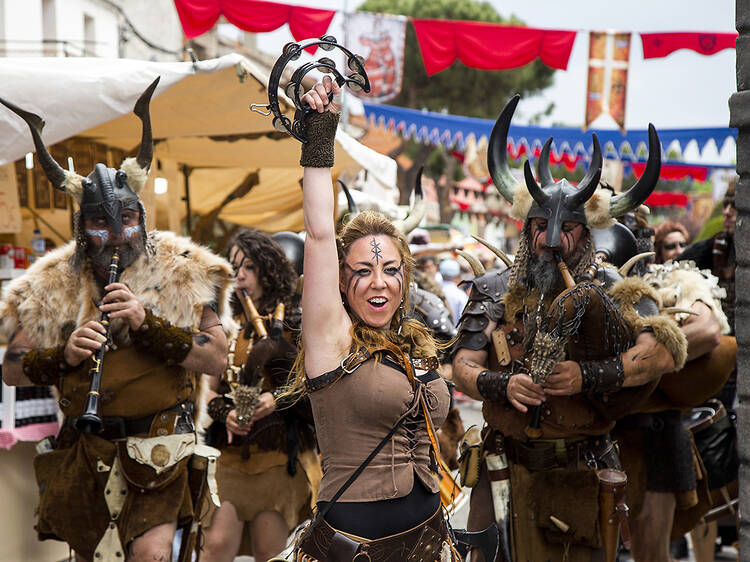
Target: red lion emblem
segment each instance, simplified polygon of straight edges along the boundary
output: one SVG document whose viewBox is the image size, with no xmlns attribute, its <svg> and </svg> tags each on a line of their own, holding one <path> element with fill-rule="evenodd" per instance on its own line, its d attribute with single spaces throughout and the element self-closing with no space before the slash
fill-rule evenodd
<svg viewBox="0 0 750 562">
<path fill-rule="evenodd" d="M 364 35 L 360 37 L 359 42 L 366 47 L 370 47 L 370 51 L 366 58 L 365 65 L 370 82 L 371 90 L 368 95 L 374 97 L 379 97 L 386 96 L 395 92 L 396 88 L 396 59 L 391 46 L 391 37 L 386 34 L 382 33 L 376 37 Z"/>
</svg>

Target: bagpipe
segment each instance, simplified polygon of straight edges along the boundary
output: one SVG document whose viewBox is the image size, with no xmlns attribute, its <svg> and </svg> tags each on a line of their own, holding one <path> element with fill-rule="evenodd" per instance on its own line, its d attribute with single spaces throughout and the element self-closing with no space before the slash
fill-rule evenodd
<svg viewBox="0 0 750 562">
<path fill-rule="evenodd" d="M 228 381 L 232 390 L 224 396 L 234 401 L 238 425 L 243 426 L 249 422 L 259 403 L 259 398 L 262 391 L 261 384 L 264 373 L 271 374 L 267 366 L 269 362 L 280 354 L 290 353 L 289 347 L 294 347 L 285 340 L 286 347 L 279 341 L 283 339 L 283 327 L 285 312 L 285 306 L 283 302 L 279 302 L 270 318 L 260 315 L 252 299 L 245 290 L 241 289 L 238 295 L 248 326 L 252 326 L 257 338 L 250 351 L 243 367 L 238 370 L 230 369 L 231 373 L 236 373 L 236 379 Z M 274 387 L 286 384 L 288 369 L 283 374 L 283 381 L 274 370 L 271 380 Z M 266 321 L 271 321 L 270 332 L 266 325 Z M 296 350 L 291 353 L 296 356 Z M 291 358 L 292 364 L 295 359 Z"/>
<path fill-rule="evenodd" d="M 576 283 L 567 266 L 556 251 L 554 257 L 567 288 L 554 299 L 545 314 L 542 310 L 544 300 L 540 297 L 540 310 L 537 317 L 537 332 L 534 339 L 531 366 L 529 373 L 535 383 L 543 384 L 558 362 L 566 358 L 577 362 L 603 360 L 620 354 L 632 346 L 635 340 L 634 331 L 601 286 L 594 281 L 598 264 L 594 263 L 583 275 L 584 280 Z M 627 523 L 628 508 L 625 502 L 625 488 L 628 478 L 623 471 L 613 467 L 596 469 L 599 486 L 599 521 L 606 562 L 614 562 L 621 532 L 624 544 L 629 545 L 629 531 Z M 541 425 L 541 406 L 536 406 L 532 411 L 532 419 L 524 432 L 530 441 L 544 437 Z M 564 522 L 560 522 L 559 529 L 567 533 Z M 607 409 L 614 404 L 609 399 L 606 404 Z M 619 390 L 617 394 L 628 392 Z M 595 398 L 591 403 L 596 404 Z"/>
</svg>

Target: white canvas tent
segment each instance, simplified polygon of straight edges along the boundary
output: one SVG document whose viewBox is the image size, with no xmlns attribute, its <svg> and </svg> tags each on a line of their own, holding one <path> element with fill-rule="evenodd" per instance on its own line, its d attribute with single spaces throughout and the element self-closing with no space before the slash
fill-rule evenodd
<svg viewBox="0 0 750 562">
<path fill-rule="evenodd" d="M 111 147 L 130 151 L 140 143 L 140 122 L 132 113 L 133 104 L 145 87 L 157 76 L 162 76 L 151 106 L 155 154 L 162 168 L 152 167 L 151 179 L 161 176 L 168 180 L 169 190 L 165 196 L 154 197 L 150 184 L 142 196 L 148 208 L 156 208 L 169 216 L 169 229 L 178 230 L 180 221 L 185 215 L 184 182 L 181 166 L 196 168 L 190 175 L 190 204 L 193 212 L 204 213 L 210 210 L 238 185 L 249 172 L 260 170 L 261 181 L 244 199 L 232 201 L 219 218 L 268 230 L 302 229 L 299 154 L 299 143 L 290 137 L 277 134 L 272 126 L 271 118 L 249 111 L 250 103 L 267 104 L 267 71 L 239 55 L 234 54 L 212 60 L 193 63 L 161 63 L 120 59 L 40 58 L 0 58 L 0 73 L 3 77 L 0 96 L 42 116 L 45 120 L 44 141 L 48 145 L 73 137 L 87 138 Z M 367 148 L 340 132 L 336 148 L 335 174 L 348 167 L 367 167 L 387 187 L 395 187 L 396 165 L 394 161 Z M 0 106 L 0 165 L 17 160 L 34 149 L 25 123 L 5 108 Z M 290 104 L 281 107 L 291 115 Z M 90 170 L 77 170 L 86 175 Z"/>
</svg>

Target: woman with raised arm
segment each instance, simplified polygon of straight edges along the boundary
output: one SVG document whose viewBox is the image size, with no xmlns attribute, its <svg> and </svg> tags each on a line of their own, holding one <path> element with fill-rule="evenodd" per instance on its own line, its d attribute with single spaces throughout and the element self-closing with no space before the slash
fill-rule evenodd
<svg viewBox="0 0 750 562">
<path fill-rule="evenodd" d="M 340 89 L 327 77 L 303 97 L 314 111 L 306 119 L 308 142 L 303 145 L 301 163 L 304 168 L 303 206 L 306 229 L 302 327 L 303 350 L 297 364 L 296 389 L 310 394 L 324 473 L 319 493 L 316 517 L 300 542 L 301 549 L 316 560 L 351 559 L 359 552 L 365 552 L 374 560 L 439 560 L 441 555 L 453 557 L 440 502 L 434 434 L 448 413 L 449 395 L 446 383 L 437 373 L 436 345 L 425 326 L 405 317 L 414 262 L 404 237 L 387 218 L 376 212 L 363 212 L 344 227 L 338 238 L 334 229 L 334 193 L 329 169 L 333 163 L 333 143 L 338 120 Z"/>
</svg>

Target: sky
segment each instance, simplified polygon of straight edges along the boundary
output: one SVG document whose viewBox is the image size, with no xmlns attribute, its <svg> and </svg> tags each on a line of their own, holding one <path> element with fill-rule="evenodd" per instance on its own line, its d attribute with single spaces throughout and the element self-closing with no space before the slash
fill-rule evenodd
<svg viewBox="0 0 750 562">
<path fill-rule="evenodd" d="M 716 32 L 735 32 L 735 2 L 728 0 L 635 0 L 614 2 L 601 0 L 488 0 L 502 16 L 514 14 L 531 27 L 579 31 L 574 44 L 567 70 L 555 72 L 553 85 L 537 96 L 522 99 L 513 122 L 523 124 L 554 101 L 555 108 L 549 116 L 541 119 L 540 125 L 563 124 L 577 126 L 583 123 L 584 117 L 588 60 L 588 31 L 614 30 L 637 32 L 632 36 L 626 111 L 626 129 L 644 129 L 650 121 L 658 128 L 691 128 L 728 126 L 729 117 L 728 98 L 736 90 L 735 67 L 735 51 L 728 49 L 711 56 L 703 56 L 688 50 L 677 51 L 665 58 L 644 60 L 639 32 L 695 31 Z M 258 48 L 268 52 L 277 53 L 285 43 L 292 39 L 285 25 L 280 30 L 258 36 Z M 357 0 L 305 0 L 305 6 L 352 12 L 361 2 Z M 709 146 L 702 156 L 723 161 L 734 150 L 726 145 L 719 158 L 714 147 Z M 328 32 L 343 40 L 343 18 L 337 13 Z"/>
</svg>

